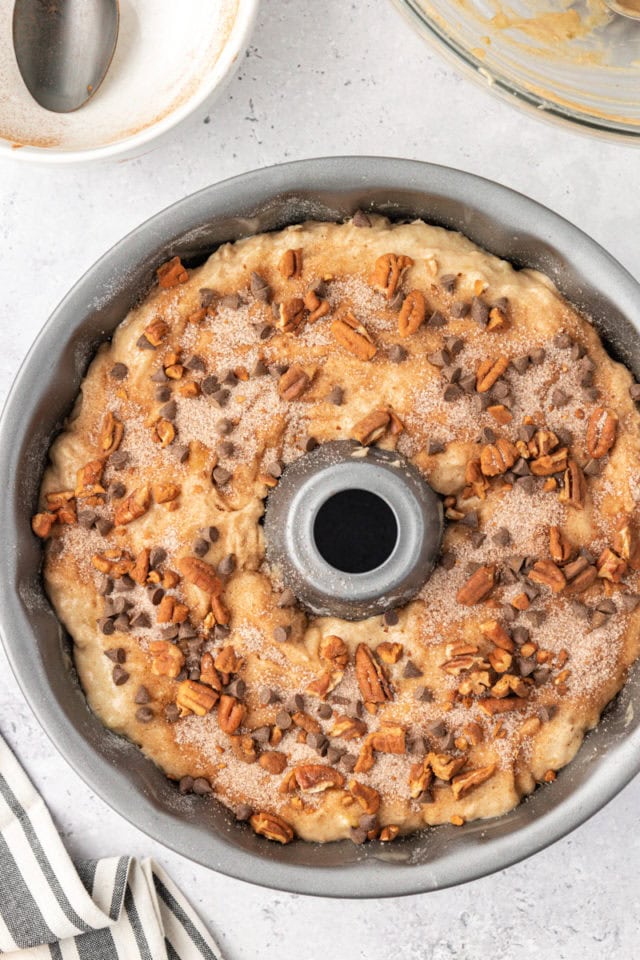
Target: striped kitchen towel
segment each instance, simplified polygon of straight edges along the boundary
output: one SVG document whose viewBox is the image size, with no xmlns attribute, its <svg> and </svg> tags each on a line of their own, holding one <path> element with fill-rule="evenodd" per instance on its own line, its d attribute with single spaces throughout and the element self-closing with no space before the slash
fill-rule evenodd
<svg viewBox="0 0 640 960">
<path fill-rule="evenodd" d="M 0 738 L 0 955 L 26 960 L 170 960 L 220 960 L 219 950 L 194 910 L 160 867 L 151 860 L 141 861 L 125 856 L 73 863 L 64 847 L 46 806 L 4 741 Z"/>
</svg>

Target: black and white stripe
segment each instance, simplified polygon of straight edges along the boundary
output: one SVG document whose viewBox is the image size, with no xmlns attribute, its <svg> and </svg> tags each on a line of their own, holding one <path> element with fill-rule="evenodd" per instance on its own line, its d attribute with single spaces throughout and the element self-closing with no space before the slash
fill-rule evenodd
<svg viewBox="0 0 640 960">
<path fill-rule="evenodd" d="M 22 960 L 194 960 L 220 960 L 220 953 L 205 926 L 166 874 L 150 860 L 141 861 L 125 856 L 82 862 L 74 866 L 59 837 L 47 808 L 9 749 L 0 736 L 0 954 L 19 955 Z"/>
</svg>

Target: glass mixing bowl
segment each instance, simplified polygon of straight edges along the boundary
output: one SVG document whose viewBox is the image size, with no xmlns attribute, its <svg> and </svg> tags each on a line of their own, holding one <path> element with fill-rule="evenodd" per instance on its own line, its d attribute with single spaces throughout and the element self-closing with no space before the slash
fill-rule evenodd
<svg viewBox="0 0 640 960">
<path fill-rule="evenodd" d="M 550 117 L 567 121 L 591 132 L 603 133 L 637 141 L 640 137 L 640 21 L 632 20 L 613 12 L 603 0 L 393 0 L 424 36 L 495 91 Z"/>
</svg>

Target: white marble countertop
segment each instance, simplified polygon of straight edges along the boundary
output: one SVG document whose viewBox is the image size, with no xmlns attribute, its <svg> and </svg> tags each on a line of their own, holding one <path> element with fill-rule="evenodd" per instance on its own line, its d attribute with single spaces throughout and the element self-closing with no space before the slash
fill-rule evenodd
<svg viewBox="0 0 640 960">
<path fill-rule="evenodd" d="M 63 169 L 4 161 L 0 166 L 0 401 L 38 330 L 64 293 L 92 262 L 131 228 L 172 202 L 208 184 L 252 168 L 316 155 L 367 154 L 401 156 L 447 164 L 487 176 L 534 197 L 579 225 L 640 277 L 638 153 L 634 148 L 588 138 L 521 113 L 455 73 L 383 0 L 265 0 L 247 57 L 221 98 L 157 149 L 139 159 Z M 453 890 L 389 901 L 322 901 L 259 889 L 212 873 L 159 846 L 107 808 L 56 753 L 34 719 L 0 653 L 0 728 L 44 795 L 73 855 L 92 856 L 127 852 L 159 859 L 209 923 L 228 960 L 323 960 L 329 951 L 340 960 L 507 960 L 545 957 L 554 960 L 589 960 L 612 956 L 627 960 L 637 955 L 638 916 L 633 904 L 640 871 L 639 779 L 587 824 L 545 852 L 502 873 Z"/>
</svg>

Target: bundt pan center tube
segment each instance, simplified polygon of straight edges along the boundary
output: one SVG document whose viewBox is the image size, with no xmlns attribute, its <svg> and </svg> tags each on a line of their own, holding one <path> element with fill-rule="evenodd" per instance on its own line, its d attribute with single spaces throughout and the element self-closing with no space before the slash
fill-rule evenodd
<svg viewBox="0 0 640 960">
<path fill-rule="evenodd" d="M 281 847 L 255 835 L 219 804 L 184 795 L 135 746 L 107 730 L 88 709 L 71 662 L 71 644 L 44 595 L 41 577 L 41 548 L 29 531 L 48 448 L 71 408 L 90 359 L 152 283 L 157 265 L 178 254 L 189 266 L 199 263 L 219 244 L 309 219 L 341 221 L 361 208 L 401 220 L 420 218 L 461 232 L 496 256 L 545 272 L 576 307 L 592 318 L 609 351 L 640 377 L 640 286 L 615 260 L 579 230 L 537 203 L 487 180 L 446 168 L 404 160 L 350 157 L 304 161 L 257 171 L 210 187 L 173 205 L 123 239 L 76 284 L 43 328 L 13 384 L 0 425 L 0 482 L 6 495 L 0 530 L 5 548 L 0 557 L 0 622 L 8 659 L 30 705 L 52 741 L 80 776 L 111 806 L 143 831 L 197 862 L 239 879 L 297 893 L 339 897 L 381 897 L 423 892 L 462 883 L 503 868 L 538 851 L 574 829 L 620 791 L 640 768 L 640 713 L 631 709 L 640 687 L 637 667 L 597 728 L 550 789 L 538 790 L 525 802 L 500 819 L 436 828 L 398 840 L 392 845 L 373 843 L 358 848 L 349 841 L 319 845 L 300 842 Z M 403 540 L 404 504 L 375 484 L 352 478 L 306 514 L 307 541 L 328 566 L 362 582 L 393 566 Z M 331 534 L 346 510 L 375 510 L 382 536 L 359 552 L 342 550 Z M 438 540 L 437 530 L 420 544 L 417 536 L 404 569 L 420 569 L 426 578 Z M 438 508 L 424 515 L 425 528 L 439 519 Z"/>
</svg>

